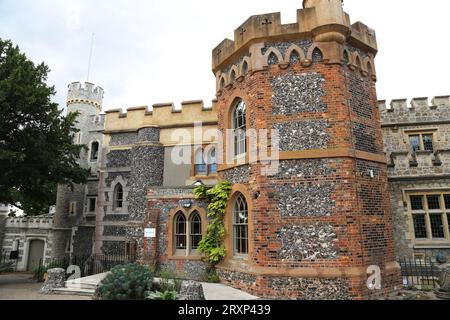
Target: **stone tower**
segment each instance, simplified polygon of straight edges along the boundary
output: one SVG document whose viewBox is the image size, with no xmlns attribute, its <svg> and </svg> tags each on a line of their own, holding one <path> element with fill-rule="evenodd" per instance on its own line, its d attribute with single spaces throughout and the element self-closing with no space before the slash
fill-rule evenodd
<svg viewBox="0 0 450 320">
<path fill-rule="evenodd" d="M 233 191 L 226 215 L 228 257 L 218 268 L 223 281 L 263 297 L 291 296 L 302 299 L 370 299 L 389 293 L 400 281 L 398 263 L 395 264 L 391 213 L 389 203 L 386 158 L 384 154 L 375 84 L 376 78 L 374 59 L 377 53 L 375 32 L 360 22 L 351 25 L 349 16 L 343 11 L 342 0 L 305 0 L 298 14 L 297 23 L 282 25 L 279 13 L 252 16 L 235 31 L 234 41 L 226 39 L 213 50 L 213 71 L 216 77 L 219 117 L 219 129 L 222 133 L 233 128 L 233 116 L 237 107 L 244 102 L 246 129 L 279 131 L 279 171 L 270 175 L 263 174 L 264 158 L 252 163 L 248 155 L 248 150 L 261 144 L 251 145 L 247 135 L 247 156 L 219 165 L 219 177 L 233 182 Z M 236 194 L 243 195 L 248 205 L 248 255 L 236 255 L 233 210 Z M 367 269 L 371 266 L 378 266 L 381 270 L 381 288 L 369 290 Z M 222 154 L 222 159 L 233 158 L 233 155 Z M 228 147 L 232 140 L 226 142 L 226 150 L 236 150 Z M 268 141 L 274 145 L 269 131 Z"/>
<path fill-rule="evenodd" d="M 94 238 L 99 176 L 99 164 L 101 160 L 102 140 L 104 116 L 100 115 L 104 93 L 103 89 L 87 82 L 83 85 L 76 81 L 68 86 L 67 108 L 69 113 L 78 112 L 76 127 L 81 131 L 75 136 L 75 144 L 87 145 L 87 150 L 82 151 L 78 160 L 81 167 L 90 168 L 91 174 L 86 185 L 75 185 L 73 189 L 68 186 L 61 185 L 58 187 L 56 213 L 54 223 L 54 233 L 55 239 L 52 254 L 54 258 L 62 258 L 74 253 L 78 256 L 86 256 L 91 254 Z"/>
</svg>

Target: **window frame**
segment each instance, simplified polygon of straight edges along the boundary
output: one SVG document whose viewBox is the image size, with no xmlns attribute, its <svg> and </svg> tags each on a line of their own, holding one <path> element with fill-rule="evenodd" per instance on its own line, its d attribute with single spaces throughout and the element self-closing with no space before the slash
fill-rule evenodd
<svg viewBox="0 0 450 320">
<path fill-rule="evenodd" d="M 195 148 L 194 149 L 195 152 L 193 154 L 194 158 L 193 165 L 193 176 L 198 178 L 215 177 L 217 176 L 217 148 L 214 146 L 208 149 L 207 147 L 204 146 Z M 214 162 L 210 164 L 210 155 L 213 150 L 215 153 Z M 202 162 L 203 163 L 199 164 L 197 159 L 200 151 L 202 155 Z M 201 166 L 200 165 L 205 167 L 205 171 L 200 172 L 197 170 L 197 166 Z M 216 170 L 212 170 L 213 166 L 215 166 Z M 206 157 L 207 161 L 204 161 Z M 204 153 L 207 152 L 207 154 Z"/>
<path fill-rule="evenodd" d="M 412 235 L 414 240 L 418 243 L 435 243 L 450 242 L 450 223 L 449 219 L 450 215 L 450 206 L 446 207 L 445 198 L 446 196 L 450 196 L 450 191 L 434 191 L 432 192 L 408 193 L 407 198 L 407 205 L 412 224 Z M 423 215 L 425 222 L 426 238 L 421 238 L 417 237 L 414 216 L 417 215 Z M 435 230 L 433 227 L 432 216 L 440 215 L 441 218 L 444 237 L 435 237 Z M 422 197 L 422 210 L 413 210 L 412 203 L 412 197 Z M 439 196 L 439 209 L 430 209 L 429 199 L 435 196 Z"/>
<path fill-rule="evenodd" d="M 245 196 L 239 191 L 235 196 L 233 201 L 232 214 L 232 237 L 233 253 L 234 257 L 241 258 L 248 258 L 249 252 L 249 205 L 247 200 Z M 246 239 L 246 252 L 239 251 L 238 246 L 238 241 L 242 241 L 242 240 Z M 246 214 L 246 218 L 243 219 L 244 220 L 246 219 L 246 223 L 242 223 L 238 222 L 236 218 L 238 213 L 239 214 L 243 212 L 247 213 Z M 244 228 L 247 237 L 238 237 L 236 233 L 241 233 L 241 228 Z M 238 204 L 238 201 L 245 205 L 245 209 L 240 207 L 238 212 L 236 208 Z M 242 247 L 242 243 L 240 246 Z"/>
<path fill-rule="evenodd" d="M 119 211 L 123 209 L 124 207 L 124 190 L 123 185 L 119 182 L 114 186 L 113 193 L 113 211 Z M 118 196 L 118 190 L 119 186 L 121 189 L 121 199 L 119 200 L 117 196 Z M 118 201 L 120 201 L 120 206 L 118 205 Z"/>
<path fill-rule="evenodd" d="M 90 145 L 89 162 L 92 163 L 96 163 L 98 162 L 100 157 L 99 158 L 100 152 L 100 145 L 99 141 L 95 140 L 93 141 L 91 141 Z M 93 155 L 93 145 L 96 144 L 97 146 L 97 150 L 96 157 L 94 160 Z"/>
<path fill-rule="evenodd" d="M 232 142 L 233 146 L 232 150 L 234 159 L 240 158 L 246 156 L 248 151 L 247 134 L 247 108 L 246 104 L 243 99 L 239 98 L 234 103 L 231 114 L 231 124 L 230 124 L 232 131 Z M 238 108 L 243 105 L 243 111 L 241 115 L 238 112 Z"/>
<path fill-rule="evenodd" d="M 434 131 L 415 131 L 407 132 L 409 148 L 412 153 L 423 152 L 435 152 L 435 148 L 436 144 L 435 134 L 436 130 L 432 130 Z M 432 150 L 426 150 L 425 148 L 425 144 L 424 137 L 426 136 L 431 136 L 432 140 L 431 142 L 432 144 Z M 411 141 L 412 137 L 418 137 L 419 139 L 419 150 L 414 150 Z"/>
<path fill-rule="evenodd" d="M 71 201 L 69 204 L 69 215 L 71 216 L 75 216 L 77 213 L 77 202 L 75 201 Z"/>
<path fill-rule="evenodd" d="M 86 206 L 85 213 L 89 215 L 90 214 L 95 214 L 96 212 L 97 205 L 97 201 L 98 197 L 96 196 L 89 196 L 89 194 L 86 198 Z M 92 211 L 90 210 L 91 200 L 94 200 L 94 210 Z"/>
<path fill-rule="evenodd" d="M 197 248 L 192 248 L 193 236 L 197 236 L 201 235 L 199 242 L 202 240 L 205 235 L 207 227 L 207 218 L 206 213 L 202 208 L 195 207 L 188 211 L 180 207 L 172 211 L 170 218 L 168 227 L 169 238 L 170 254 L 169 259 L 175 260 L 179 259 L 194 260 L 201 260 L 201 254 Z M 181 216 L 184 220 L 184 234 L 179 234 L 177 228 L 177 219 Z M 193 233 L 192 227 L 195 216 L 197 216 L 199 220 L 200 233 Z M 182 249 L 178 247 L 177 237 L 181 235 L 184 237 L 185 247 Z"/>
</svg>

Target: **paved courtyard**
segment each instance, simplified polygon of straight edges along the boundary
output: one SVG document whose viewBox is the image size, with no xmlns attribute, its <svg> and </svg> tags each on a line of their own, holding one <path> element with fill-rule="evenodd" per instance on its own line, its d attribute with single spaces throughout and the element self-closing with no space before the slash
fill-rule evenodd
<svg viewBox="0 0 450 320">
<path fill-rule="evenodd" d="M 44 295 L 39 292 L 43 284 L 39 283 L 32 279 L 32 274 L 26 273 L 12 273 L 8 274 L 4 274 L 0 275 L 0 300 L 91 300 L 90 297 L 63 295 Z"/>
</svg>

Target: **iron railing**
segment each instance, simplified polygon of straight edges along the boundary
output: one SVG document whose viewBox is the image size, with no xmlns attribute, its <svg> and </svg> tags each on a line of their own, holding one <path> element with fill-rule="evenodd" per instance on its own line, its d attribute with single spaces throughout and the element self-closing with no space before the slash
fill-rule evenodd
<svg viewBox="0 0 450 320">
<path fill-rule="evenodd" d="M 81 277 L 85 277 L 110 271 L 113 268 L 117 266 L 135 262 L 136 260 L 134 256 L 126 255 L 90 255 L 88 256 L 75 256 L 59 259 L 41 259 L 39 266 L 38 273 L 45 273 L 48 269 L 57 268 L 62 268 L 67 270 L 69 266 L 78 266 L 80 269 Z M 68 277 L 72 274 L 65 274 Z"/>
<path fill-rule="evenodd" d="M 403 279 L 403 283 L 405 287 L 416 287 L 420 289 L 433 289 L 437 287 L 440 274 L 439 268 L 438 268 L 430 257 L 426 257 L 422 259 L 412 258 L 408 257 L 404 257 L 399 260 L 400 265 Z"/>
</svg>

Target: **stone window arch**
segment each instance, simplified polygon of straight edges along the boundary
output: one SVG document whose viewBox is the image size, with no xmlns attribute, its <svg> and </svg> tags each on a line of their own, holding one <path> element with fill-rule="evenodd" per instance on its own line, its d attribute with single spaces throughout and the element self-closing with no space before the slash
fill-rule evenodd
<svg viewBox="0 0 450 320">
<path fill-rule="evenodd" d="M 247 127 L 246 116 L 246 104 L 242 99 L 238 99 L 235 103 L 232 113 L 231 121 L 231 125 L 233 136 L 234 157 L 235 156 L 245 155 L 247 151 L 246 136 Z"/>
<path fill-rule="evenodd" d="M 244 61 L 242 67 L 242 75 L 244 76 L 248 73 L 249 67 L 248 62 L 246 61 Z"/>
<path fill-rule="evenodd" d="M 230 74 L 230 83 L 232 83 L 236 81 L 236 74 L 235 70 L 232 70 Z"/>
<path fill-rule="evenodd" d="M 197 211 L 193 211 L 195 212 L 192 212 L 189 220 L 189 224 L 190 230 L 189 229 L 190 243 L 190 250 L 193 251 L 197 250 L 200 242 L 202 239 L 202 220 L 200 215 Z"/>
<path fill-rule="evenodd" d="M 116 210 L 121 209 L 123 208 L 124 196 L 123 187 L 121 183 L 117 183 L 114 189 L 113 196 L 113 209 Z"/>
<path fill-rule="evenodd" d="M 248 228 L 249 224 L 248 217 L 249 219 L 248 205 L 247 201 L 245 197 L 242 193 L 238 193 L 234 201 L 233 206 L 233 240 L 234 254 L 238 256 L 244 256 L 248 255 L 249 249 L 248 233 L 249 235 Z"/>
<path fill-rule="evenodd" d="M 187 225 L 186 218 L 183 212 L 179 211 L 175 216 L 174 222 L 175 250 L 176 253 L 182 252 L 186 250 L 187 248 Z"/>
</svg>

